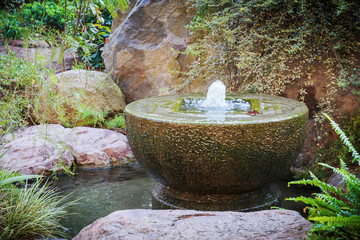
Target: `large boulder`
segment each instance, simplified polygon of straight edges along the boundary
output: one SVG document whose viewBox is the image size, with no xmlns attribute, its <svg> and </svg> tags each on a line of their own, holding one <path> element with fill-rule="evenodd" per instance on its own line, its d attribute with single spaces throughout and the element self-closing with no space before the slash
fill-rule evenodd
<svg viewBox="0 0 360 240">
<path fill-rule="evenodd" d="M 68 143 L 73 153 L 77 166 L 84 168 L 93 168 L 124 165 L 127 164 L 133 160 L 133 155 L 127 140 L 126 136 L 118 132 L 104 129 L 99 129 L 87 127 L 75 127 L 70 133 L 68 139 Z"/>
<path fill-rule="evenodd" d="M 124 13 L 120 10 L 121 9 L 117 10 L 117 17 L 113 19 L 111 28 L 114 29 L 118 28 L 121 24 L 126 18 L 129 13 L 130 13 L 133 8 L 138 2 L 138 0 L 129 0 L 128 3 L 128 7 L 125 11 Z M 140 1 L 141 3 L 141 0 Z"/>
<path fill-rule="evenodd" d="M 84 125 L 91 123 L 93 115 L 97 115 L 91 111 L 112 113 L 116 113 L 124 110 L 125 106 L 124 96 L 119 88 L 107 74 L 95 71 L 77 70 L 71 70 L 56 75 L 52 78 L 47 79 L 48 83 L 41 93 L 41 99 L 39 109 L 40 119 L 44 119 L 48 122 L 53 124 L 60 123 L 69 123 L 73 125 Z M 90 115 L 86 113 L 87 111 L 91 113 Z"/>
<path fill-rule="evenodd" d="M 116 211 L 105 217 L 99 219 L 90 225 L 84 228 L 73 240 L 106 240 L 121 239 L 125 240 L 136 239 L 158 240 L 165 239 L 179 240 L 194 239 L 255 239 L 259 240 L 282 239 L 305 239 L 307 233 L 310 229 L 312 224 L 306 221 L 298 212 L 287 210 L 270 210 L 246 213 L 242 212 L 205 212 L 190 210 L 130 210 Z"/>
<path fill-rule="evenodd" d="M 0 167 L 8 170 L 12 172 L 18 172 L 24 174 L 41 174 L 48 175 L 54 172 L 60 172 L 64 171 L 66 167 L 70 167 L 73 162 L 73 156 L 70 150 L 64 140 L 69 133 L 71 129 L 66 129 L 60 125 L 40 125 L 16 131 L 14 134 L 7 134 L 3 139 L 4 148 L 0 151 L 0 155 L 6 151 L 5 155 L 0 160 Z"/>
<path fill-rule="evenodd" d="M 157 1 L 153 0 L 139 0 L 124 20 L 122 17 L 115 26 L 119 25 L 110 35 L 108 44 L 104 47 L 103 57 L 107 72 L 111 72 L 111 76 L 118 84 L 126 96 L 126 101 L 129 102 L 142 98 L 167 93 L 168 89 L 179 83 L 179 75 L 178 71 L 184 71 L 189 61 L 178 52 L 186 49 L 186 43 L 189 37 L 189 30 L 184 27 L 189 24 L 192 19 L 193 14 L 188 12 L 189 8 L 187 0 L 172 1 L 166 0 Z"/>
<path fill-rule="evenodd" d="M 48 175 L 54 172 L 61 172 L 74 163 L 81 168 L 100 168 L 114 166 L 125 165 L 135 160 L 125 135 L 115 131 L 85 127 L 69 128 L 65 128 L 60 125 L 52 124 L 48 125 L 39 125 L 16 131 L 15 133 L 6 135 L 2 140 L 5 145 L 0 151 L 0 155 L 6 151 L 0 162 L 0 167 L 15 172 L 19 172 L 25 174 L 41 174 Z"/>
</svg>

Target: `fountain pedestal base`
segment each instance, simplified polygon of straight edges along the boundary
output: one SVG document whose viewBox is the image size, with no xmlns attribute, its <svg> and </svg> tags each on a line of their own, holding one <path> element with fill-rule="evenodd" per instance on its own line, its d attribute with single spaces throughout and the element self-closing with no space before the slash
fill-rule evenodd
<svg viewBox="0 0 360 240">
<path fill-rule="evenodd" d="M 276 184 L 271 184 L 259 190 L 237 194 L 213 194 L 203 195 L 185 192 L 182 192 L 174 190 L 159 184 L 154 189 L 152 193 L 152 205 L 153 209 L 191 209 L 205 211 L 254 211 L 268 209 L 274 206 L 280 206 L 280 200 L 281 194 L 280 190 Z"/>
</svg>

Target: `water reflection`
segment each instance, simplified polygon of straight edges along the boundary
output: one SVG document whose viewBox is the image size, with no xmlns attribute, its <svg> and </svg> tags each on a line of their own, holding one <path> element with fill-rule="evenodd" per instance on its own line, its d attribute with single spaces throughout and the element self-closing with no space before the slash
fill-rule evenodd
<svg viewBox="0 0 360 240">
<path fill-rule="evenodd" d="M 137 166 L 126 167 L 97 170 L 80 170 L 76 176 L 72 177 L 65 175 L 59 176 L 59 180 L 55 181 L 55 185 L 61 190 L 63 194 L 68 194 L 72 192 L 71 199 L 76 199 L 81 198 L 77 205 L 69 209 L 71 213 L 77 213 L 69 216 L 61 222 L 67 229 L 66 233 L 73 237 L 83 228 L 98 219 L 118 210 L 133 209 L 152 209 L 151 198 L 151 192 L 157 183 L 140 168 Z M 287 187 L 287 182 L 283 181 L 276 182 L 282 194 L 280 207 L 287 209 L 295 210 L 299 212 L 304 216 L 303 210 L 305 204 L 282 200 L 288 197 L 295 197 L 300 195 L 309 196 L 315 189 L 304 189 L 297 186 Z"/>
</svg>

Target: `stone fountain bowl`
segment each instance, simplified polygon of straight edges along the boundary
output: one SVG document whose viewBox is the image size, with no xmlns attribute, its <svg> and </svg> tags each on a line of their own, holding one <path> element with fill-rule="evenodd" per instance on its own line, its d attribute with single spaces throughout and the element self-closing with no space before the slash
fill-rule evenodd
<svg viewBox="0 0 360 240">
<path fill-rule="evenodd" d="M 205 98 L 205 94 L 184 94 L 178 95 L 154 97 L 139 100 L 129 104 L 126 108 L 126 127 L 131 148 L 140 165 L 144 167 L 153 178 L 166 187 L 174 191 L 187 192 L 201 194 L 235 194 L 259 189 L 277 179 L 289 175 L 291 166 L 302 148 L 307 128 L 308 110 L 305 104 L 286 98 L 265 95 L 249 94 L 226 94 L 229 101 L 241 98 L 250 103 L 252 109 L 238 110 L 231 112 L 205 112 L 198 110 L 183 110 L 182 106 L 186 101 Z"/>
</svg>

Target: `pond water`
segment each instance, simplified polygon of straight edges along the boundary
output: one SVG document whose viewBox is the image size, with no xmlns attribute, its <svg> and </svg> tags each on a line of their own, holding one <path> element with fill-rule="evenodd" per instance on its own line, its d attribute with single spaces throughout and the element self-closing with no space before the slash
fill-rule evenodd
<svg viewBox="0 0 360 240">
<path fill-rule="evenodd" d="M 133 209 L 152 209 L 151 196 L 152 190 L 157 184 L 144 170 L 137 165 L 132 166 L 95 170 L 79 170 L 75 177 L 64 175 L 59 176 L 57 181 L 53 183 L 64 194 L 72 193 L 70 199 L 76 199 L 81 198 L 76 206 L 73 206 L 69 211 L 75 214 L 69 216 L 61 222 L 67 228 L 66 233 L 73 237 L 83 228 L 98 219 L 118 210 Z M 276 182 L 282 194 L 280 207 L 299 211 L 303 215 L 302 210 L 306 205 L 282 200 L 287 197 L 300 196 L 298 195 L 309 196 L 315 189 L 305 189 L 297 187 L 288 188 L 285 180 Z"/>
<path fill-rule="evenodd" d="M 79 170 L 75 177 L 64 175 L 59 176 L 57 181 L 53 183 L 64 194 L 72 193 L 70 199 L 77 199 L 81 198 L 76 206 L 70 208 L 69 211 L 76 214 L 68 216 L 61 222 L 67 229 L 66 233 L 73 237 L 83 228 L 98 219 L 118 210 L 131 209 L 151 209 L 151 192 L 156 183 L 153 179 L 146 174 L 139 166 L 123 167 L 107 169 L 93 170 Z"/>
</svg>

